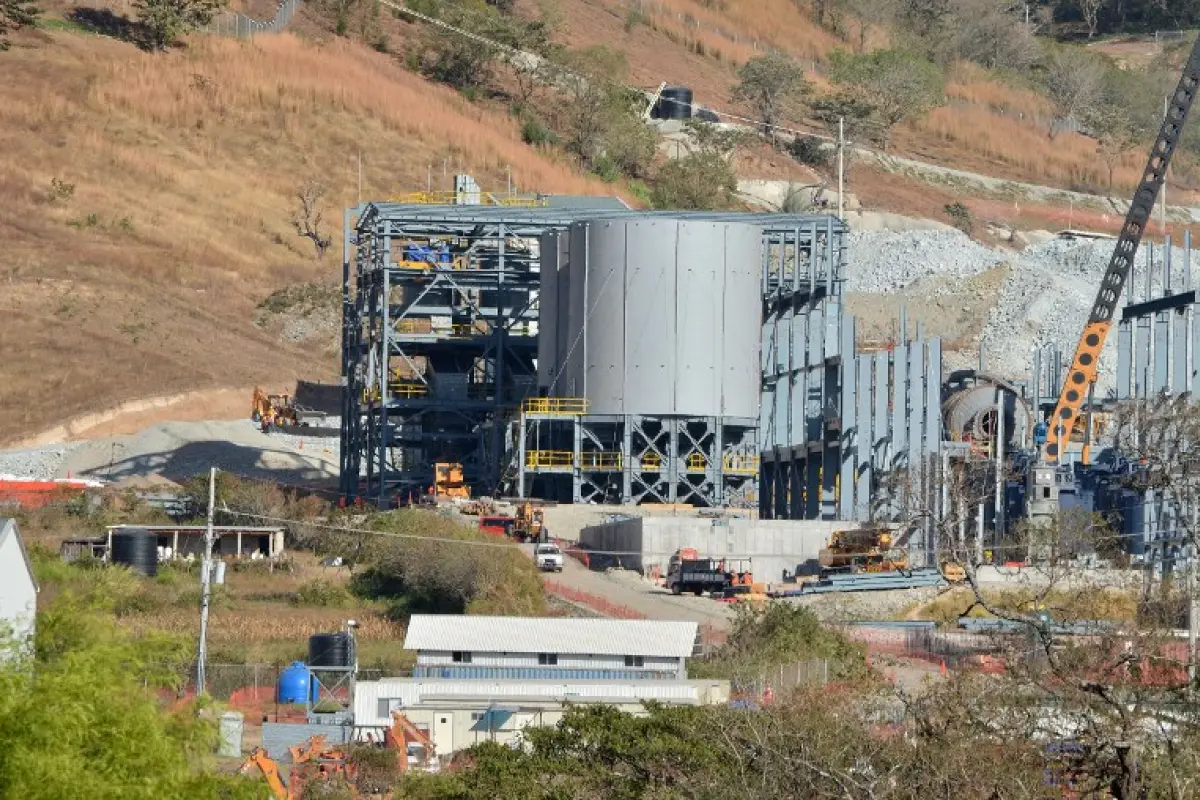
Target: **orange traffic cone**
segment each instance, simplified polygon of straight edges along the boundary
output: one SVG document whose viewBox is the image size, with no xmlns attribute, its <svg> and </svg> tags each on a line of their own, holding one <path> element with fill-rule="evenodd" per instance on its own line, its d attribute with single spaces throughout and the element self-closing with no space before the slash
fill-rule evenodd
<svg viewBox="0 0 1200 800">
<path fill-rule="evenodd" d="M 940 666 L 940 672 L 943 677 L 947 674 L 946 662 L 942 658 Z"/>
</svg>

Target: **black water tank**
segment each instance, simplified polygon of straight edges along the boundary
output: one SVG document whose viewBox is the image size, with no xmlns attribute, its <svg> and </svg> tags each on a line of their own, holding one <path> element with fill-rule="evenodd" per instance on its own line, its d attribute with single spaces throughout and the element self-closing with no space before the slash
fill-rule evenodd
<svg viewBox="0 0 1200 800">
<path fill-rule="evenodd" d="M 695 106 L 695 115 L 700 121 L 711 123 L 719 123 L 719 118 L 717 114 L 711 110 L 703 107 Z"/>
<path fill-rule="evenodd" d="M 684 120 L 692 117 L 693 92 L 690 88 L 683 86 L 669 86 L 662 90 L 658 103 L 658 119 L 673 119 Z"/>
<path fill-rule="evenodd" d="M 113 564 L 122 564 L 147 577 L 155 577 L 157 570 L 157 537 L 144 529 L 129 529 L 112 533 L 112 558 Z"/>
<path fill-rule="evenodd" d="M 343 633 L 334 634 L 319 634 L 310 636 L 308 665 L 314 667 L 346 667 L 350 665 L 350 647 L 348 634 Z"/>
</svg>

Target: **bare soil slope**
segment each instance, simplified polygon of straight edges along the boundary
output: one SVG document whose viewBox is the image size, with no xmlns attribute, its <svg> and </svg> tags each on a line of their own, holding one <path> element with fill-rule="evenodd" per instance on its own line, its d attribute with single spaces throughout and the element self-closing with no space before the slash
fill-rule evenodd
<svg viewBox="0 0 1200 800">
<path fill-rule="evenodd" d="M 335 286 L 340 279 L 341 209 L 357 200 L 359 153 L 364 198 L 384 198 L 425 185 L 431 170 L 472 171 L 484 186 L 503 186 L 510 166 L 515 184 L 545 191 L 603 194 L 607 187 L 523 144 L 511 120 L 415 77 L 384 55 L 345 42 L 315 43 L 287 35 L 257 38 L 251 43 L 195 36 L 184 49 L 154 56 L 105 37 L 57 31 L 22 37 L 0 60 L 0 309 L 0 442 L 24 437 L 83 412 L 112 407 L 130 399 L 201 389 L 332 377 L 337 363 L 325 341 L 313 347 L 258 324 L 257 304 L 278 288 L 303 281 Z M 325 184 L 323 230 L 335 243 L 323 259 L 291 228 L 298 190 L 311 179 Z"/>
</svg>

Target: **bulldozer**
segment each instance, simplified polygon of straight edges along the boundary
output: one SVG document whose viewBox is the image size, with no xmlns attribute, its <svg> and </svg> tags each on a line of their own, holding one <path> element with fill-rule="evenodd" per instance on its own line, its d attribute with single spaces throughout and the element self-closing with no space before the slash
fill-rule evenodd
<svg viewBox="0 0 1200 800">
<path fill-rule="evenodd" d="M 818 555 L 822 578 L 831 574 L 888 572 L 908 569 L 908 556 L 894 547 L 894 534 L 889 528 L 867 528 L 834 531 L 827 545 Z"/>
</svg>

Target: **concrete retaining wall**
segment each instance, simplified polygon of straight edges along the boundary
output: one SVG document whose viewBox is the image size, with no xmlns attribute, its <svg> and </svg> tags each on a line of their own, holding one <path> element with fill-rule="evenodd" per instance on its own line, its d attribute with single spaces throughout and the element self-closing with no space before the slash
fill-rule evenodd
<svg viewBox="0 0 1200 800">
<path fill-rule="evenodd" d="M 642 517 L 587 527 L 581 531 L 580 541 L 591 551 L 608 551 L 609 556 L 592 556 L 592 567 L 618 566 L 648 574 L 655 567 L 665 573 L 670 556 L 681 547 L 694 547 L 701 557 L 747 559 L 756 580 L 767 582 L 781 581 L 784 570 L 794 572 L 799 564 L 816 559 L 834 530 L 855 527 L 855 523 L 832 521 L 709 519 L 693 517 Z"/>
</svg>

